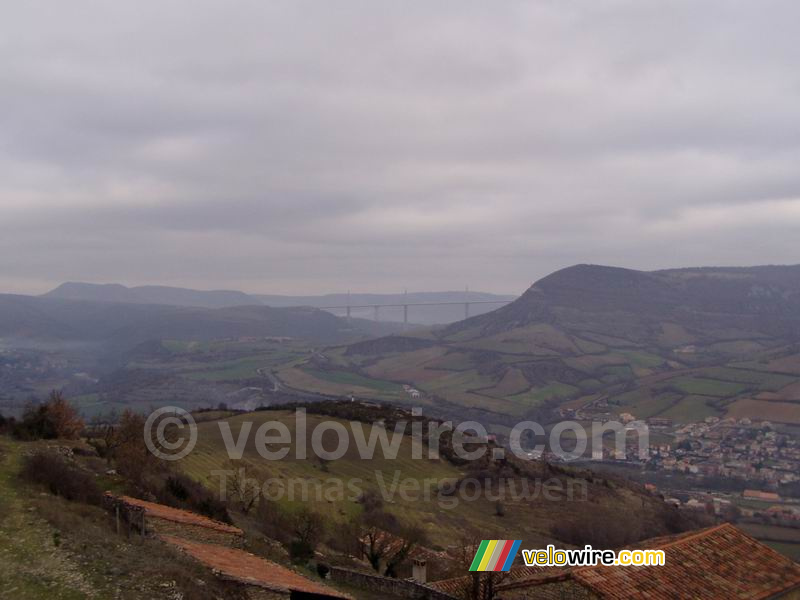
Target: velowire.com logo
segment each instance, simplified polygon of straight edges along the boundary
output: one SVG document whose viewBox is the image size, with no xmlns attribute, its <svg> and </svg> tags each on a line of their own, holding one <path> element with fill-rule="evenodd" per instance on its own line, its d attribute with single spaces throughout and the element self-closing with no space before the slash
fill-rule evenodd
<svg viewBox="0 0 800 600">
<path fill-rule="evenodd" d="M 509 571 L 520 546 L 522 540 L 483 540 L 478 549 L 469 571 L 486 571 L 505 572 Z"/>
</svg>

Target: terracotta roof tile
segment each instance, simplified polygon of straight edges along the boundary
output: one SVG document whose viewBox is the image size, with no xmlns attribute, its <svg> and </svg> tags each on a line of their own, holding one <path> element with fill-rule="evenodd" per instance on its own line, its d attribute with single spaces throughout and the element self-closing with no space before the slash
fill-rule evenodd
<svg viewBox="0 0 800 600">
<path fill-rule="evenodd" d="M 114 498 L 110 493 L 106 495 L 127 505 L 144 509 L 146 514 L 153 517 L 180 523 L 188 524 L 202 527 L 236 535 L 243 535 L 243 531 L 236 527 L 206 517 L 192 512 L 127 496 L 119 496 Z"/>
<path fill-rule="evenodd" d="M 714 600 L 721 598 L 765 599 L 800 586 L 800 565 L 747 535 L 729 523 L 674 537 L 653 539 L 639 544 L 639 548 L 663 549 L 665 553 L 665 565 L 648 567 L 624 566 L 604 566 L 575 568 L 568 571 L 569 577 L 585 586 L 604 599 L 619 600 L 631 598 L 647 598 L 653 600 L 665 600 L 679 597 Z M 500 588 L 509 589 L 538 585 L 542 582 L 538 577 L 501 584 Z"/>
<path fill-rule="evenodd" d="M 292 591 L 341 599 L 351 600 L 350 596 L 310 579 L 276 563 L 241 550 L 216 545 L 193 542 L 172 536 L 162 535 L 161 540 L 178 547 L 203 564 L 219 573 L 222 577 L 243 583 L 282 592 Z"/>
</svg>

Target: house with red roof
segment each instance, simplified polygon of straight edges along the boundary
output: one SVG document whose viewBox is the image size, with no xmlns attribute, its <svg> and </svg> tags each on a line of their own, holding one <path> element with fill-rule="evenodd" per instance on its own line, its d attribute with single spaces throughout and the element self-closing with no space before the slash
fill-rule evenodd
<svg viewBox="0 0 800 600">
<path fill-rule="evenodd" d="M 542 598 L 623 600 L 641 598 L 652 600 L 674 600 L 680 598 L 711 600 L 734 598 L 761 600 L 777 598 L 788 599 L 800 598 L 800 565 L 744 533 L 728 523 L 681 535 L 649 540 L 637 545 L 639 549 L 663 549 L 666 563 L 662 566 L 601 566 L 549 569 L 531 576 L 502 581 L 496 585 L 494 598 L 498 600 L 525 600 Z"/>
<path fill-rule="evenodd" d="M 353 600 L 350 596 L 322 583 L 315 581 L 281 565 L 239 549 L 190 541 L 172 536 L 162 535 L 160 539 L 185 553 L 212 570 L 217 577 L 234 585 L 250 600 Z"/>
</svg>

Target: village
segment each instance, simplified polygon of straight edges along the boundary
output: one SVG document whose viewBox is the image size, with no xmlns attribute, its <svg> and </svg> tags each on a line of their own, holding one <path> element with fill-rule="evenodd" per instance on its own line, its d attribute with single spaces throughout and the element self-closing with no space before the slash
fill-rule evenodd
<svg viewBox="0 0 800 600">
<path fill-rule="evenodd" d="M 644 420 L 649 434 L 649 446 L 646 457 L 641 456 L 634 413 L 622 412 L 617 417 L 625 424 L 627 433 L 624 457 L 618 455 L 612 444 L 604 443 L 602 465 L 616 471 L 621 471 L 644 484 L 647 490 L 682 510 L 703 513 L 737 524 L 756 537 L 785 545 L 796 551 L 800 533 L 800 444 L 796 437 L 784 431 L 782 425 L 745 418 L 737 419 L 710 416 L 699 422 L 675 423 L 669 418 L 653 417 Z M 561 416 L 581 421 L 614 419 L 605 406 L 592 405 L 578 410 L 563 410 Z"/>
</svg>

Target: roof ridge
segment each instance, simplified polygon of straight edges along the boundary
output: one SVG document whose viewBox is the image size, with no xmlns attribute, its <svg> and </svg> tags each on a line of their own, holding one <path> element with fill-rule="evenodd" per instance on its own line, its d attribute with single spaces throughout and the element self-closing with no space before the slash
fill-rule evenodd
<svg viewBox="0 0 800 600">
<path fill-rule="evenodd" d="M 110 499 L 149 512 L 153 517 L 193 525 L 207 529 L 211 529 L 243 536 L 244 531 L 240 528 L 191 510 L 171 506 L 162 503 L 146 500 L 123 494 L 116 496 L 108 490 L 104 495 Z M 153 511 L 159 511 L 163 514 L 154 514 Z M 179 520 L 179 517 L 190 520 Z"/>
<path fill-rule="evenodd" d="M 718 530 L 729 528 L 741 533 L 741 530 L 726 522 L 684 534 L 679 534 L 678 538 L 665 544 L 643 549 L 659 549 L 664 550 L 668 548 L 673 548 L 684 542 L 696 539 Z M 590 565 L 570 568 L 570 573 L 577 573 L 595 569 L 606 565 Z M 616 549 L 617 552 L 621 549 Z"/>
</svg>

